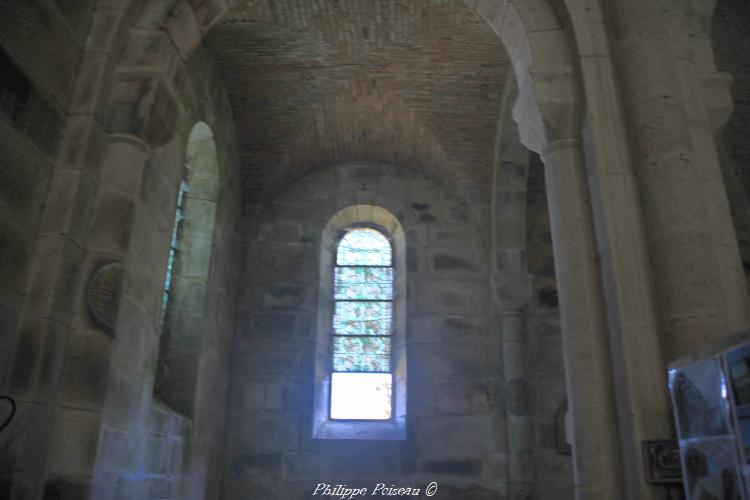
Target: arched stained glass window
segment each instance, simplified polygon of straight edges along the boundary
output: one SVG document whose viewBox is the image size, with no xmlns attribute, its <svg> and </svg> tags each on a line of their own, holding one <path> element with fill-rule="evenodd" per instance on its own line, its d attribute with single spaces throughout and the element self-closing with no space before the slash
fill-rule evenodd
<svg viewBox="0 0 750 500">
<path fill-rule="evenodd" d="M 334 275 L 334 305 L 332 325 L 332 358 L 330 418 L 348 420 L 386 420 L 392 417 L 393 398 L 392 351 L 393 319 L 393 266 L 391 243 L 380 231 L 368 228 L 357 228 L 348 231 L 340 241 L 337 248 Z"/>
</svg>

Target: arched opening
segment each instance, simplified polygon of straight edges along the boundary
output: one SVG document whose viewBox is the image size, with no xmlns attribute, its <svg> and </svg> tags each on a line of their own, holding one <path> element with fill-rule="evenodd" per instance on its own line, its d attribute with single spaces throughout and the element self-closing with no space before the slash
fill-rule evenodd
<svg viewBox="0 0 750 500">
<path fill-rule="evenodd" d="M 116 113 L 118 118 L 138 118 L 123 129 L 125 133 L 136 135 L 143 133 L 148 144 L 160 144 L 170 137 L 169 120 L 178 112 L 163 103 L 177 98 L 175 89 L 183 89 L 179 84 L 181 58 L 186 58 L 200 41 L 202 35 L 221 15 L 228 6 L 221 1 L 194 8 L 186 4 L 173 10 L 165 21 L 135 23 L 139 26 L 165 26 L 152 40 L 166 40 L 164 52 L 150 50 L 160 42 L 143 43 L 135 37 L 152 36 L 147 29 L 139 30 L 128 47 L 123 67 L 118 68 L 116 89 L 128 89 L 123 94 L 115 92 L 113 109 L 120 111 L 124 108 L 140 112 Z M 566 138 L 569 130 L 557 123 L 543 123 L 536 107 L 536 99 L 547 99 L 548 109 L 554 108 L 551 114 L 574 117 L 569 120 L 575 122 L 576 112 L 566 113 L 570 101 L 575 99 L 575 92 L 570 90 L 569 82 L 574 80 L 568 58 L 555 56 L 566 53 L 565 37 L 560 22 L 545 2 L 482 2 L 478 9 L 507 43 L 522 85 L 519 109 L 535 108 L 534 113 L 522 113 L 522 119 L 535 124 L 533 129 L 523 128 L 536 141 L 534 147 L 542 149 L 548 140 L 546 125 L 553 129 L 553 139 Z M 413 130 L 421 141 L 415 141 L 414 150 L 418 150 L 430 141 L 424 127 L 411 117 L 405 115 L 403 120 L 416 125 Z M 154 74 L 142 71 L 141 58 L 153 64 L 153 57 L 163 57 L 163 73 Z M 461 266 L 461 260 L 440 255 L 433 260 L 443 266 Z M 539 56 L 534 58 L 534 75 L 543 75 L 544 85 L 537 88 L 531 78 L 532 54 Z M 418 216 L 426 225 L 434 221 L 434 215 L 422 206 Z M 117 119 L 108 120 L 109 131 L 123 132 Z M 148 15 L 163 14 L 167 9 L 149 8 L 144 10 Z M 428 163 L 434 159 L 442 160 L 441 155 L 427 156 Z M 143 109 L 151 114 L 141 123 Z M 538 50 L 541 45 L 550 48 L 549 53 Z M 461 217 L 462 210 L 458 210 L 450 216 Z M 174 47 L 170 44 L 169 35 L 174 38 Z M 573 196 L 586 196 L 577 190 Z M 128 12 L 128 17 L 138 17 L 132 12 Z M 132 92 L 135 87 L 146 92 Z M 571 261 L 577 261 L 568 254 Z"/>
<path fill-rule="evenodd" d="M 174 222 L 166 268 L 160 320 L 160 344 L 154 391 L 156 396 L 181 414 L 187 416 L 192 415 L 203 336 L 211 333 L 204 331 L 205 308 L 213 244 L 219 176 L 218 159 L 213 134 L 207 124 L 200 122 L 193 127 L 187 143 L 184 166 L 177 197 Z"/>
<path fill-rule="evenodd" d="M 392 249 L 387 237 L 378 229 L 365 227 L 356 227 L 346 230 L 338 243 L 334 268 L 332 355 L 330 418 L 334 420 L 389 420 L 393 412 L 391 345 L 393 326 L 393 280 Z"/>
<path fill-rule="evenodd" d="M 317 318 L 314 409 L 313 414 L 313 437 L 324 439 L 406 439 L 406 299 L 406 249 L 405 234 L 398 220 L 384 208 L 370 205 L 358 205 L 344 208 L 331 218 L 323 232 L 320 245 L 320 279 Z M 366 401 L 358 399 L 365 394 Z"/>
<path fill-rule="evenodd" d="M 515 116 L 521 124 L 520 131 L 525 143 L 534 150 L 547 152 L 547 146 L 554 142 L 549 161 L 557 164 L 575 162 L 581 159 L 579 135 L 580 127 L 575 65 L 571 62 L 563 23 L 545 2 L 486 2 L 475 8 L 504 40 L 520 83 Z M 259 205 L 255 192 L 259 191 L 263 175 L 254 176 L 265 166 L 274 165 L 265 175 L 269 177 L 278 177 L 264 191 L 270 199 L 306 171 L 301 169 L 297 173 L 285 171 L 283 163 L 287 160 L 298 166 L 305 165 L 306 155 L 298 153 L 313 145 L 312 159 L 320 167 L 341 161 L 363 158 L 383 159 L 379 155 L 383 149 L 378 145 L 390 143 L 389 137 L 381 138 L 368 127 L 361 131 L 346 121 L 338 119 L 339 113 L 315 113 L 316 120 L 309 124 L 292 119 L 283 120 L 302 129 L 292 149 L 279 154 L 282 149 L 276 139 L 286 135 L 275 132 L 265 139 L 241 148 L 244 153 L 256 151 L 258 146 L 266 146 L 271 154 L 257 163 L 244 157 L 249 173 L 245 180 L 246 206 Z M 444 153 L 452 148 L 432 147 L 437 142 L 428 123 L 420 123 L 420 113 L 411 113 L 393 120 L 394 127 L 383 127 L 394 132 L 393 137 L 412 136 L 420 138 L 417 142 L 406 147 L 406 156 L 395 158 L 403 163 L 445 168 L 451 157 Z M 568 303 L 575 303 L 576 309 L 571 316 L 581 323 L 573 325 L 573 330 L 585 330 L 586 335 L 600 336 L 600 331 L 587 331 L 600 327 L 599 303 L 581 304 L 592 298 L 577 297 Z M 573 207 L 568 213 L 589 213 L 580 208 L 587 206 L 588 196 L 577 165 L 572 168 L 556 169 L 567 173 L 573 171 L 577 175 L 572 179 L 556 179 L 556 186 L 565 185 L 569 190 L 572 186 Z M 610 380 L 606 377 L 583 380 L 583 384 L 574 384 L 584 395 L 593 393 L 588 386 L 599 385 L 595 390 L 597 403 L 589 405 L 589 411 L 597 405 L 608 407 L 609 403 L 601 394 L 607 392 Z M 578 274 L 590 276 L 594 282 L 599 278 L 587 269 L 579 269 L 591 265 L 590 252 L 593 242 L 587 239 L 585 251 L 575 244 L 567 257 L 579 264 Z M 332 92 L 333 109 L 359 109 L 361 103 L 346 101 L 352 86 L 340 92 Z M 359 117 L 373 118 L 373 114 L 386 110 L 385 116 L 393 117 L 390 99 L 365 108 Z M 458 172 L 456 184 L 469 184 L 469 188 L 458 187 L 468 202 L 473 201 L 472 189 L 483 185 L 482 181 L 475 183 L 466 183 L 467 172 Z M 300 22 L 299 16 L 278 16 L 274 14 L 271 26 L 279 21 L 295 23 Z M 204 20 L 206 26 L 216 23 L 223 12 L 213 12 Z M 277 101 L 263 92 L 255 92 L 256 96 L 270 106 Z M 580 440 L 600 443 L 601 436 L 589 436 L 579 433 Z M 250 116 L 257 126 L 258 116 L 251 113 L 239 112 L 239 122 Z M 291 83 L 269 86 L 288 94 Z M 484 199 L 485 222 L 494 223 L 487 215 L 490 195 Z M 294 80 L 307 86 L 316 79 L 305 76 Z M 574 222 L 588 224 L 583 231 L 589 237 L 590 220 L 577 218 Z M 354 145 L 374 145 L 374 148 L 350 149 L 349 138 Z M 570 231 L 569 220 L 557 221 L 557 227 L 566 226 L 565 231 Z M 370 105 L 378 93 L 371 93 L 363 102 Z M 427 224 L 433 216 L 429 213 L 419 214 Z M 279 305 L 286 299 L 287 290 L 280 291 Z M 320 130 L 332 134 L 320 141 Z M 253 130 L 265 133 L 270 127 L 257 127 Z M 610 415 L 606 411 L 601 419 L 609 423 Z M 548 115 L 543 118 L 540 112 L 540 102 Z M 354 150 L 354 156 L 336 156 L 341 152 L 350 153 Z M 350 134 L 341 134 L 342 130 L 355 130 Z M 226 8 L 230 10 L 239 4 L 231 3 Z M 437 151 L 433 154 L 423 154 L 428 149 Z M 412 131 L 402 126 L 406 124 L 413 126 Z M 585 319 L 590 313 L 593 317 L 592 321 Z M 443 263 L 452 264 L 454 260 L 448 259 Z M 241 138 L 248 135 L 240 131 Z M 318 46 L 310 42 L 307 46 Z M 244 25 L 238 22 L 235 27 Z M 494 106 L 485 106 L 494 110 Z M 385 159 L 393 162 L 394 158 Z"/>
<path fill-rule="evenodd" d="M 13 445 L 8 467 L 15 496 L 28 484 L 54 492 L 73 484 L 82 498 L 93 467 L 91 453 L 98 443 L 116 457 L 109 430 L 129 438 L 141 427 L 154 373 L 156 325 L 160 316 L 165 327 L 156 391 L 187 415 L 200 371 L 201 304 L 214 299 L 200 278 L 213 264 L 190 262 L 212 254 L 210 238 L 197 218 L 191 228 L 190 207 L 206 200 L 192 199 L 188 172 L 178 206 L 187 215 L 172 232 L 172 197 L 179 179 L 171 167 L 187 123 L 202 115 L 222 127 L 221 156 L 244 166 L 242 188 L 225 186 L 236 204 L 226 219 L 235 228 L 252 219 L 307 170 L 362 159 L 395 162 L 417 168 L 452 186 L 468 205 L 441 206 L 442 213 L 420 200 L 406 204 L 426 228 L 407 228 L 415 239 L 450 236 L 436 221 L 478 216 L 484 233 L 500 217 L 489 206 L 490 190 L 498 199 L 519 197 L 519 189 L 484 189 L 490 169 L 469 142 L 491 128 L 476 117 L 488 108 L 496 113 L 492 82 L 474 86 L 476 102 L 461 101 L 460 84 L 498 68 L 495 59 L 482 59 L 476 43 L 465 44 L 465 54 L 477 57 L 477 67 L 434 93 L 451 98 L 431 108 L 422 98 L 436 79 L 418 80 L 408 59 L 418 47 L 430 68 L 446 69 L 471 57 L 442 58 L 460 47 L 455 43 L 429 47 L 425 39 L 443 29 L 464 28 L 467 41 L 484 27 L 454 5 L 479 14 L 502 40 L 519 84 L 514 114 L 522 141 L 545 161 L 565 351 L 579 497 L 654 496 L 654 487 L 643 482 L 639 442 L 670 432 L 663 386 L 664 361 L 686 353 L 747 324 L 747 296 L 724 190 L 720 177 L 711 130 L 727 107 L 727 78 L 716 74 L 711 55 L 690 48 L 711 46 L 706 29 L 685 30 L 684 2 L 664 7 L 648 0 L 566 1 L 537 0 L 393 1 L 395 14 L 374 12 L 384 2 L 251 2 L 232 0 L 87 2 L 84 11 L 60 2 L 5 3 L 1 44 L 12 71 L 3 80 L 7 162 L 2 212 L 9 215 L 0 260 L 7 288 L 1 301 L 6 357 L 4 385 L 22 401 L 19 413 L 34 429 Z M 245 55 L 260 61 L 283 47 L 297 55 L 311 47 L 319 52 L 303 59 L 306 67 L 335 55 L 338 69 L 321 78 L 283 67 L 281 81 L 271 81 L 268 71 L 235 72 L 265 81 L 251 110 L 241 110 L 221 91 L 228 82 L 212 63 L 209 44 L 228 15 L 247 16 L 228 30 L 251 28 L 261 43 L 249 52 L 229 43 L 230 57 Z M 119 322 L 107 338 L 88 319 L 81 303 L 86 274 L 105 260 L 123 264 L 122 290 L 104 290 L 104 295 L 122 297 Z M 291 286 L 271 285 L 262 322 L 295 315 L 291 328 L 279 327 L 281 333 L 309 331 L 296 323 L 314 301 L 297 281 Z M 246 433 L 256 439 L 282 440 L 287 433 L 264 432 L 279 419 L 295 429 L 286 407 L 294 391 L 273 391 L 271 378 L 262 382 L 263 410 L 279 411 Z M 368 193 L 383 185 L 403 195 L 403 182 L 370 177 L 372 169 L 351 168 L 323 181 Z M 476 272 L 475 262 L 448 245 L 417 262 L 455 274 Z M 257 124 L 262 112 L 274 119 L 312 103 L 303 119 L 286 114 L 252 144 L 238 144 L 231 123 Z M 342 21 L 339 9 L 355 5 L 345 23 L 317 38 L 306 31 L 321 23 L 321 4 Z M 214 318 L 233 318 L 234 296 L 243 307 L 254 299 L 223 285 Z M 522 299 L 525 281 L 506 275 L 493 282 L 503 303 Z M 275 249 L 292 253 L 288 239 L 308 239 L 320 226 L 290 229 L 281 222 L 272 227 L 282 241 Z M 170 274 L 159 309 L 157 298 L 166 252 L 153 250 L 172 235 Z M 239 266 L 239 243 L 229 242 L 226 268 L 217 273 L 229 282 Z M 285 362 L 298 368 L 294 342 L 286 352 L 271 348 L 273 370 Z M 442 288 L 437 294 L 446 307 L 465 307 L 461 291 Z M 502 265 L 522 262 L 522 248 L 514 243 L 503 248 Z M 524 384 L 517 379 L 508 392 L 523 410 Z M 505 216 L 500 231 L 519 234 L 520 220 Z M 263 462 L 269 469 L 284 469 L 296 454 Z M 127 479 L 142 471 L 137 460 L 117 472 Z M 206 253 L 182 243 L 189 236 L 210 248 Z M 416 44 L 400 44 L 415 29 L 424 31 Z M 237 466 L 250 477 L 257 455 Z M 216 374 L 224 370 L 224 352 L 214 357 Z M 276 106 L 297 84 L 304 92 Z M 382 32 L 384 18 L 395 20 L 392 34 Z M 706 12 L 713 2 L 694 1 L 690 6 Z M 196 110 L 221 93 L 206 115 Z M 545 290 L 544 302 L 557 305 L 554 290 Z M 385 90 L 382 81 L 415 84 Z M 366 74 L 361 55 L 377 59 Z M 219 326 L 224 339 L 233 328 L 232 320 Z M 371 204 L 367 194 L 345 206 Z M 428 471 L 435 464 L 418 462 L 412 470 Z M 386 56 L 377 52 L 392 41 L 395 49 Z M 464 462 L 462 471 L 490 470 Z M 357 75 L 342 84 L 344 67 Z M 445 117 L 457 118 L 455 128 L 443 126 Z M 219 411 L 206 420 L 224 422 Z M 247 218 L 238 215 L 241 196 Z M 55 45 L 54 61 L 44 51 Z M 219 374 L 209 387 L 224 383 Z M 304 216 L 318 217 L 317 206 Z M 87 439 L 70 439 L 71 431 Z"/>
</svg>

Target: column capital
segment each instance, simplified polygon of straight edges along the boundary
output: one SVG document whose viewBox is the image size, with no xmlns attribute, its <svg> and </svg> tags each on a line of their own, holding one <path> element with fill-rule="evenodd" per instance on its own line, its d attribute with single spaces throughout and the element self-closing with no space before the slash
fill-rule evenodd
<svg viewBox="0 0 750 500">
<path fill-rule="evenodd" d="M 169 141 L 174 133 L 177 121 L 182 112 L 182 106 L 174 90 L 158 68 L 121 67 L 116 70 L 111 102 L 108 104 L 107 129 L 111 134 L 122 134 L 137 137 L 153 148 L 157 147 Z"/>
<path fill-rule="evenodd" d="M 514 107 L 513 116 L 518 125 L 521 142 L 530 150 L 541 153 L 548 144 L 563 139 L 580 137 L 583 118 L 583 105 L 577 73 L 571 67 L 561 67 L 544 71 L 531 69 L 523 79 L 519 79 L 519 94 Z"/>
</svg>

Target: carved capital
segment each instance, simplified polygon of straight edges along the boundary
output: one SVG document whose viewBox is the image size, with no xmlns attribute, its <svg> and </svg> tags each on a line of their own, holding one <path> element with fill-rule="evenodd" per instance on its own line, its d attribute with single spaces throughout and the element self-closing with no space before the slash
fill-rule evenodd
<svg viewBox="0 0 750 500">
<path fill-rule="evenodd" d="M 117 67 L 107 118 L 107 129 L 109 133 L 130 135 L 140 139 L 153 148 L 168 142 L 174 133 L 178 119 L 182 112 L 182 106 L 171 84 L 157 68 L 135 66 Z"/>
<path fill-rule="evenodd" d="M 532 71 L 536 96 L 540 112 L 546 131 L 546 135 L 549 142 L 564 139 L 579 137 L 581 132 L 582 116 L 582 109 L 579 83 L 573 68 L 562 67 L 557 71 Z"/>
<path fill-rule="evenodd" d="M 513 113 L 514 119 L 518 125 L 521 142 L 530 150 L 541 153 L 549 142 L 565 139 L 581 137 L 582 108 L 579 84 L 575 72 L 572 68 L 562 67 L 555 71 L 530 71 L 526 79 L 519 83 L 519 95 Z"/>
</svg>

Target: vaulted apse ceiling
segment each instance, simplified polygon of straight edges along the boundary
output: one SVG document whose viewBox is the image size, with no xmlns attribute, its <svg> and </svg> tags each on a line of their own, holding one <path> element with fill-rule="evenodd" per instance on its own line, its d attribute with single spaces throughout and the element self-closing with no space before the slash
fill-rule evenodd
<svg viewBox="0 0 750 500">
<path fill-rule="evenodd" d="M 511 62 L 496 33 L 460 0 L 247 0 L 234 7 L 209 34 L 205 42 L 219 65 L 229 93 L 238 130 L 245 203 L 261 202 L 279 193 L 284 186 L 316 168 L 356 160 L 387 161 L 423 171 L 455 190 L 469 205 L 489 205 L 495 132 L 503 87 Z"/>
</svg>

